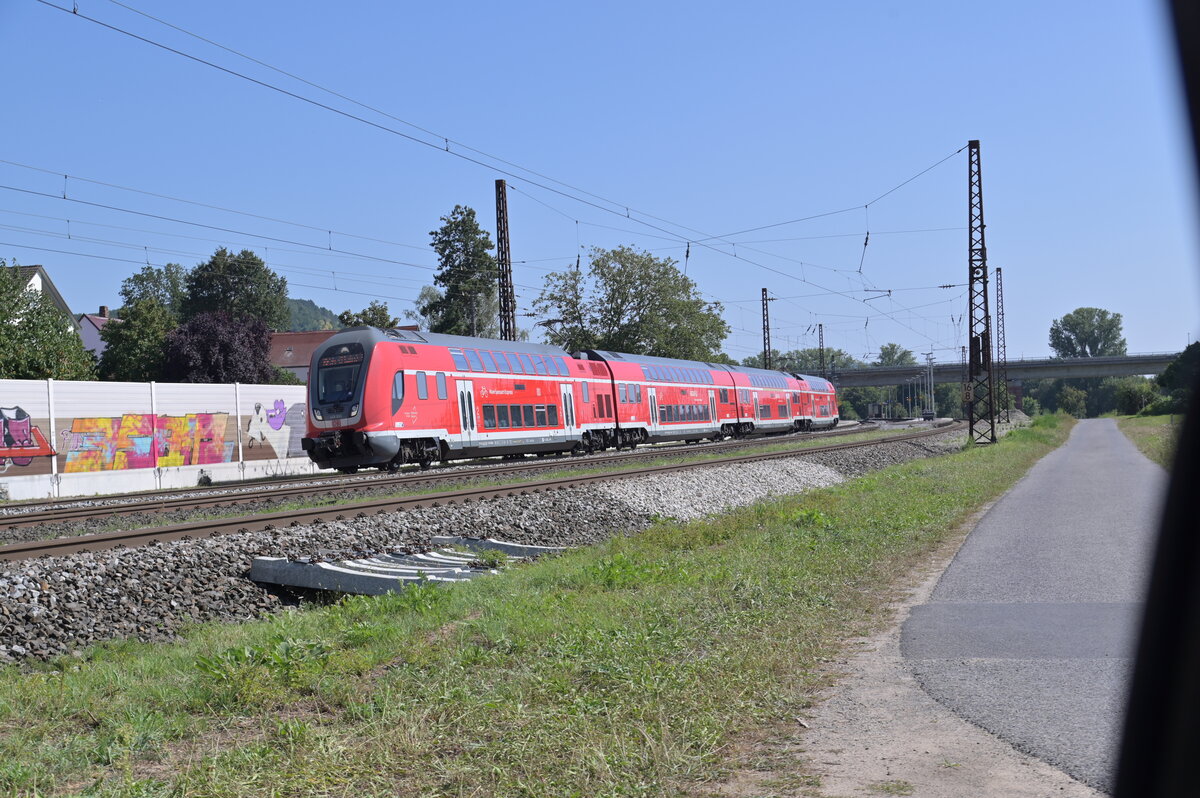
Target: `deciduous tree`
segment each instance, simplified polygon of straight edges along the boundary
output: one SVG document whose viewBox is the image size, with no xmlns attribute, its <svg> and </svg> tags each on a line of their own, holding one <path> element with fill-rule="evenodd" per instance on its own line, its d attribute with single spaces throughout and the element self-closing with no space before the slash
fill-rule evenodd
<svg viewBox="0 0 1200 798">
<path fill-rule="evenodd" d="M 547 329 L 546 340 L 572 351 L 591 348 L 704 361 L 716 354 L 730 329 L 721 316 L 721 304 L 704 301 L 694 282 L 679 272 L 675 261 L 623 246 L 613 250 L 592 250 L 586 277 L 575 270 L 552 273 L 534 306 Z"/>
<path fill-rule="evenodd" d="M 85 350 L 71 320 L 43 293 L 27 289 L 27 283 L 15 263 L 10 267 L 0 258 L 0 379 L 38 379 L 95 380 L 95 365 L 93 356 Z"/>
<path fill-rule="evenodd" d="M 1078 357 L 1115 356 L 1126 354 L 1126 342 L 1122 334 L 1122 315 L 1097 308 L 1081 307 L 1052 322 L 1049 335 L 1049 344 L 1059 358 Z"/>
<path fill-rule="evenodd" d="M 271 330 L 287 330 L 290 316 L 287 300 L 287 281 L 268 268 L 263 260 L 249 250 L 243 250 L 236 255 L 220 247 L 207 262 L 198 265 L 186 275 L 186 296 L 183 302 L 182 317 L 185 322 L 203 313 L 222 312 L 261 320 Z"/>
<path fill-rule="evenodd" d="M 124 304 L 116 316 L 124 319 L 130 306 L 138 302 L 152 301 L 168 311 L 177 322 L 182 316 L 183 306 L 187 293 L 187 281 L 188 271 L 179 264 L 170 263 L 161 268 L 148 265 L 129 277 L 124 279 L 119 292 Z"/>
<path fill-rule="evenodd" d="M 120 319 L 110 319 L 99 333 L 106 346 L 100 361 L 100 376 L 106 380 L 145 382 L 162 379 L 168 337 L 177 325 L 177 318 L 155 298 L 129 300 L 122 310 Z"/>
<path fill-rule="evenodd" d="M 391 315 L 387 303 L 374 300 L 364 310 L 357 312 L 346 310 L 339 315 L 338 320 L 343 327 L 350 327 L 367 325 L 383 329 L 394 328 L 400 324 L 399 320 Z"/>
<path fill-rule="evenodd" d="M 174 330 L 167 339 L 164 378 L 172 381 L 202 383 L 271 383 L 277 375 L 269 360 L 270 331 L 262 320 L 223 311 L 199 313 Z"/>
</svg>

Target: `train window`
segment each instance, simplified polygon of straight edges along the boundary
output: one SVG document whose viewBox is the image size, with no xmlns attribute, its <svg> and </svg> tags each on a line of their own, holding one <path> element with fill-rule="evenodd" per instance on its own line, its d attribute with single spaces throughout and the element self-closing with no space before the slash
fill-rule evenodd
<svg viewBox="0 0 1200 798">
<path fill-rule="evenodd" d="M 770 405 L 759 405 L 759 418 L 770 418 Z"/>
<path fill-rule="evenodd" d="M 519 428 L 523 426 L 522 421 L 521 405 L 511 405 L 510 408 L 512 427 Z"/>
<path fill-rule="evenodd" d="M 522 407 L 524 422 L 524 426 L 529 427 L 535 426 L 535 415 L 533 405 L 524 405 Z"/>
<path fill-rule="evenodd" d="M 582 399 L 585 404 L 590 402 L 590 383 L 586 381 L 581 383 L 582 393 Z"/>
<path fill-rule="evenodd" d="M 419 400 L 426 400 L 428 397 L 428 385 L 426 372 L 422 371 L 418 371 L 416 374 L 416 382 L 417 396 Z"/>
<path fill-rule="evenodd" d="M 469 369 L 468 364 L 461 350 L 451 349 L 449 351 L 456 368 L 460 370 L 465 371 Z"/>
<path fill-rule="evenodd" d="M 626 384 L 620 383 L 618 385 L 619 403 L 627 403 L 626 388 Z"/>
<path fill-rule="evenodd" d="M 474 349 L 466 349 L 464 353 L 469 363 L 472 370 L 479 371 L 484 371 L 483 366 L 478 354 Z"/>
<path fill-rule="evenodd" d="M 483 423 L 484 429 L 496 429 L 495 407 L 492 405 L 483 405 Z"/>
<path fill-rule="evenodd" d="M 546 406 L 539 405 L 535 407 L 535 425 L 539 427 L 543 427 L 547 426 L 547 415 Z"/>
<path fill-rule="evenodd" d="M 635 393 L 635 401 L 640 404 L 642 401 L 642 391 L 640 385 L 634 385 Z"/>
<path fill-rule="evenodd" d="M 436 377 L 437 395 L 439 400 L 445 400 L 447 397 L 447 384 L 445 372 L 437 372 Z"/>
<path fill-rule="evenodd" d="M 549 405 L 547 408 L 548 425 L 554 427 L 558 426 L 559 422 L 558 415 L 558 407 L 555 405 Z"/>
<path fill-rule="evenodd" d="M 719 401 L 722 403 L 728 403 L 728 389 L 719 389 Z"/>
<path fill-rule="evenodd" d="M 659 406 L 659 419 L 660 423 L 665 423 L 667 420 L 667 406 Z"/>
<path fill-rule="evenodd" d="M 529 355 L 523 353 L 518 356 L 524 368 L 524 372 L 523 373 L 531 375 L 535 373 L 534 365 Z"/>
<path fill-rule="evenodd" d="M 403 402 L 404 390 L 403 372 L 397 371 L 394 376 L 393 382 L 392 405 L 392 414 L 396 413 Z"/>
<path fill-rule="evenodd" d="M 496 405 L 497 426 L 501 429 L 508 429 L 510 425 L 509 418 L 509 409 L 507 405 Z"/>
<path fill-rule="evenodd" d="M 541 375 L 548 375 L 549 371 L 546 360 L 543 356 L 534 355 L 532 356 L 535 373 Z"/>
<path fill-rule="evenodd" d="M 569 376 L 570 374 L 569 369 L 563 357 L 554 357 L 553 360 L 558 366 L 558 374 L 562 376 Z"/>
<path fill-rule="evenodd" d="M 493 354 L 498 371 L 502 373 L 510 373 L 510 368 L 504 354 L 495 351 Z"/>
<path fill-rule="evenodd" d="M 481 350 L 480 353 L 486 371 L 494 373 L 498 370 L 490 352 L 485 350 Z"/>
</svg>

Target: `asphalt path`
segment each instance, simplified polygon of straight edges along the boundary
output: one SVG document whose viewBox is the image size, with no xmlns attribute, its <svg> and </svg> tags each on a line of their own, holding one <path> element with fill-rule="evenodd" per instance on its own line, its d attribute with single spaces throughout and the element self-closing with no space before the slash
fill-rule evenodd
<svg viewBox="0 0 1200 798">
<path fill-rule="evenodd" d="M 901 652 L 912 673 L 931 696 L 962 717 L 1099 790 L 1111 791 L 1116 749 L 1146 578 L 1152 554 L 1166 472 L 1143 456 L 1110 419 L 1079 421 L 1066 444 L 1040 461 L 976 526 L 939 582 L 928 603 L 915 607 L 901 632 Z"/>
</svg>

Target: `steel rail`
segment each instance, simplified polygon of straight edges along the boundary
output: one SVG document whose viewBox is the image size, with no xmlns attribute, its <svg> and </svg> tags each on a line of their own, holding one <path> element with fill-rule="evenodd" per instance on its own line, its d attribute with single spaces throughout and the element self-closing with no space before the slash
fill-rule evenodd
<svg viewBox="0 0 1200 798">
<path fill-rule="evenodd" d="M 44 556 L 60 556 L 86 551 L 96 551 L 120 547 L 138 547 L 155 543 L 211 537 L 236 533 L 269 530 L 309 523 L 346 520 L 414 508 L 431 507 L 562 489 L 635 477 L 714 466 L 801 456 L 915 440 L 961 430 L 966 425 L 959 423 L 954 425 L 879 439 L 724 457 L 696 462 L 664 465 L 498 486 L 470 487 L 430 494 L 388 498 L 348 505 L 285 511 L 233 518 L 190 522 L 166 526 L 11 544 L 0 547 L 0 560 L 15 561 Z"/>
<path fill-rule="evenodd" d="M 702 446 L 670 446 L 659 448 L 644 448 L 639 452 L 608 454 L 603 456 L 544 459 L 448 470 L 414 471 L 392 475 L 355 479 L 339 474 L 287 479 L 235 487 L 231 484 L 198 493 L 191 489 L 147 494 L 145 500 L 105 504 L 46 502 L 48 509 L 0 515 L 0 531 L 50 524 L 144 513 L 155 514 L 184 509 L 225 508 L 259 501 L 284 499 L 330 491 L 343 492 L 363 492 L 400 486 L 459 481 L 566 467 L 583 467 L 597 463 L 620 462 L 655 456 L 681 456 L 700 452 L 742 448 L 780 443 L 781 437 L 766 436 L 760 439 L 721 442 Z M 869 429 L 848 428 L 841 431 L 829 431 L 807 440 L 868 432 Z"/>
</svg>

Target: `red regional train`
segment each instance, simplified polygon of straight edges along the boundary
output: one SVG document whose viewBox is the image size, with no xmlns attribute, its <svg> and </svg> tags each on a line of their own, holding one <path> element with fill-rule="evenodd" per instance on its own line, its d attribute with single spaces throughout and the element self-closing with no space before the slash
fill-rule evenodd
<svg viewBox="0 0 1200 798">
<path fill-rule="evenodd" d="M 314 352 L 309 373 L 307 434 L 301 445 L 318 466 L 352 472 L 361 467 L 397 468 L 406 464 L 524 453 L 583 452 L 671 440 L 690 441 L 832 427 L 838 423 L 837 398 L 832 384 L 820 378 L 752 368 L 594 350 L 571 355 L 554 346 L 358 326 L 336 334 Z"/>
</svg>

